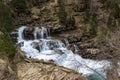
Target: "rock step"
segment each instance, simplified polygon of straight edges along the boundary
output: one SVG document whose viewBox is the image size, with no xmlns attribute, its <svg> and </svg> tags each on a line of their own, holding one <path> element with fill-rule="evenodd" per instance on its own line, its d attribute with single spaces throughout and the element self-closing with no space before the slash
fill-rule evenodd
<svg viewBox="0 0 120 80">
<path fill-rule="evenodd" d="M 34 80 L 32 79 L 37 80 L 69 80 L 67 79 L 72 80 L 86 80 L 85 78 L 81 76 L 81 74 L 73 72 L 72 70 L 66 69 L 62 69 L 65 67 L 59 67 L 55 65 L 51 64 L 37 63 L 33 63 L 21 62 L 17 64 L 18 79 L 19 80 Z"/>
</svg>

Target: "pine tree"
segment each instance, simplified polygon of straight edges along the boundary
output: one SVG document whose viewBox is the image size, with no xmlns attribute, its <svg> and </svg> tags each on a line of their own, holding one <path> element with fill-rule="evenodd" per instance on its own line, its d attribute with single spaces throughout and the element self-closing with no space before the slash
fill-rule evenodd
<svg viewBox="0 0 120 80">
<path fill-rule="evenodd" d="M 29 11 L 28 7 L 27 0 L 12 0 L 11 5 L 14 10 L 15 11 L 19 14 L 20 13 L 28 13 Z"/>
<path fill-rule="evenodd" d="M 98 25 L 97 18 L 95 14 L 94 13 L 91 17 L 91 23 L 90 21 L 91 26 L 90 31 L 90 35 L 94 36 L 95 35 L 97 34 L 97 29 Z"/>
<path fill-rule="evenodd" d="M 9 58 L 13 58 L 16 52 L 15 47 L 13 44 L 13 43 L 10 37 L 7 33 L 6 33 L 5 28 L 3 34 L 0 35 L 0 52 L 1 54 L 0 55 L 5 55 L 9 57 Z"/>
<path fill-rule="evenodd" d="M 9 32 L 14 29 L 14 18 L 13 20 L 12 15 L 10 7 L 8 5 L 4 5 L 1 1 L 0 4 L 0 30 L 4 28 L 2 27 L 5 27 L 6 31 Z"/>
<path fill-rule="evenodd" d="M 67 20 L 67 14 L 65 10 L 64 4 L 62 0 L 58 0 L 58 4 L 59 8 L 57 14 L 58 17 L 61 24 L 65 25 Z"/>
<path fill-rule="evenodd" d="M 6 5 L 4 5 L 1 1 L 0 4 L 0 34 L 1 32 L 0 37 L 0 55 L 3 55 L 4 54 L 10 57 L 13 57 L 15 53 L 15 48 L 9 35 L 8 34 L 10 31 L 14 29 L 13 24 L 13 18 L 11 16 L 11 12 L 10 8 Z"/>
<path fill-rule="evenodd" d="M 70 16 L 67 21 L 67 22 L 66 26 L 69 27 L 75 27 L 75 18 L 72 16 Z"/>
</svg>

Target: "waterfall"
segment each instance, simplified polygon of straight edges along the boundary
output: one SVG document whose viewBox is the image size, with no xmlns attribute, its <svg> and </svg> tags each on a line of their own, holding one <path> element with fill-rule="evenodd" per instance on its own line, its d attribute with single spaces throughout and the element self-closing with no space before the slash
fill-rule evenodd
<svg viewBox="0 0 120 80">
<path fill-rule="evenodd" d="M 70 45 L 69 44 L 69 42 L 66 38 L 65 41 L 66 46 Z"/>
<path fill-rule="evenodd" d="M 47 50 L 53 50 L 61 48 L 64 48 L 65 46 L 61 41 L 57 40 L 42 40 L 42 41 L 40 45 L 41 50 L 40 48 L 41 52 Z"/>
<path fill-rule="evenodd" d="M 41 39 L 48 38 L 49 36 L 48 29 L 44 27 L 42 27 L 40 35 L 41 35 Z"/>
<path fill-rule="evenodd" d="M 44 27 L 38 28 L 40 27 L 36 27 L 34 33 L 34 39 L 42 39 L 49 38 L 50 36 L 50 30 Z M 39 38 L 38 37 L 39 35 Z"/>
<path fill-rule="evenodd" d="M 78 46 L 74 44 L 75 53 L 76 52 L 80 50 Z"/>
<path fill-rule="evenodd" d="M 19 41 L 24 40 L 23 37 L 23 31 L 26 27 L 27 26 L 23 26 L 19 28 L 18 31 L 18 37 L 19 35 L 18 40 Z"/>
<path fill-rule="evenodd" d="M 118 62 L 118 68 L 119 66 L 118 70 L 118 74 L 120 78 L 120 62 Z"/>
<path fill-rule="evenodd" d="M 37 33 L 39 32 L 39 28 L 37 27 L 36 26 L 34 33 L 34 39 L 37 39 Z"/>
<path fill-rule="evenodd" d="M 48 28 L 48 36 L 51 37 L 50 32 L 50 28 Z"/>
<path fill-rule="evenodd" d="M 61 41 L 56 39 L 53 40 L 52 38 L 47 38 L 50 37 L 50 33 L 49 29 L 48 29 L 44 27 L 40 28 L 36 28 L 34 32 L 34 38 L 36 39 L 32 40 L 25 40 L 23 39 L 23 35 L 22 35 L 24 30 L 26 27 L 22 26 L 24 27 L 19 28 L 18 31 L 19 36 L 18 37 L 18 42 L 20 42 L 22 40 L 24 43 L 24 45 L 19 48 L 24 52 L 25 52 L 26 57 L 28 57 L 40 60 L 48 61 L 52 60 L 56 64 L 59 66 L 63 66 L 74 70 L 78 72 L 83 74 L 85 76 L 93 75 L 96 72 L 93 70 L 97 70 L 100 74 L 101 72 L 104 77 L 105 75 L 105 69 L 106 69 L 110 66 L 110 62 L 106 61 L 107 60 L 97 61 L 89 59 L 85 59 L 78 55 L 73 53 L 70 49 L 69 51 L 66 46 L 69 45 L 69 44 L 68 40 L 64 40 L 66 41 L 66 45 Z M 75 45 L 74 44 L 75 50 L 76 51 L 77 51 L 80 49 Z M 39 40 L 37 36 L 38 35 L 40 36 Z M 105 79 L 100 79 L 103 80 Z"/>
</svg>

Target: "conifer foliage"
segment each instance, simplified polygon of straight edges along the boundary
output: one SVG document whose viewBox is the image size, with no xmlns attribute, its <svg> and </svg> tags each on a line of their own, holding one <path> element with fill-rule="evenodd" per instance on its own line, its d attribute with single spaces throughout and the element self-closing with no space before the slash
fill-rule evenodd
<svg viewBox="0 0 120 80">
<path fill-rule="evenodd" d="M 59 22 L 63 24 L 64 26 L 66 24 L 67 18 L 67 11 L 66 13 L 64 5 L 63 0 L 58 0 L 58 4 L 59 8 L 57 13 L 58 19 L 59 17 Z"/>
<path fill-rule="evenodd" d="M 11 16 L 11 11 L 9 7 L 10 6 L 4 5 L 1 1 L 0 4 L 0 55 L 6 55 L 11 58 L 14 57 L 15 51 L 16 51 L 11 39 L 9 35 L 8 34 L 10 31 L 14 29 L 13 22 L 14 22 L 12 17 Z"/>
</svg>

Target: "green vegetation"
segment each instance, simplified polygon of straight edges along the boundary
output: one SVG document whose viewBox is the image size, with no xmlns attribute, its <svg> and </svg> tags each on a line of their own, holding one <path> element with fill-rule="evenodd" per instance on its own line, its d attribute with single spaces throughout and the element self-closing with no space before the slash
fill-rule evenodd
<svg viewBox="0 0 120 80">
<path fill-rule="evenodd" d="M 16 11 L 18 13 L 29 13 L 30 12 L 29 9 L 27 2 L 27 0 L 12 0 L 11 5 L 15 12 Z"/>
<path fill-rule="evenodd" d="M 57 13 L 58 19 L 59 17 L 59 22 L 64 25 L 66 25 L 67 18 L 67 14 L 65 10 L 64 4 L 62 0 L 58 0 L 58 4 L 59 8 Z"/>
<path fill-rule="evenodd" d="M 110 15 L 109 14 L 107 25 L 110 30 L 114 30 L 117 26 L 116 21 L 116 19 Z"/>
<path fill-rule="evenodd" d="M 83 18 L 83 23 L 85 23 L 89 22 L 90 16 L 90 14 L 88 10 L 87 9 L 84 13 Z"/>
<path fill-rule="evenodd" d="M 112 0 L 107 0 L 105 3 L 106 9 L 107 7 L 111 15 L 112 16 L 116 18 L 120 18 L 120 8 L 118 2 L 117 4 L 117 0 L 116 1 Z"/>
<path fill-rule="evenodd" d="M 91 25 L 90 31 L 90 35 L 96 35 L 97 33 L 98 22 L 97 21 L 96 15 L 95 14 L 91 16 L 90 26 Z"/>
<path fill-rule="evenodd" d="M 59 19 L 59 21 L 61 24 L 65 25 L 66 27 L 75 27 L 75 19 L 74 16 L 70 16 L 68 17 L 67 12 L 65 10 L 64 4 L 62 0 L 58 0 L 58 6 L 60 7 L 58 9 L 57 15 Z M 67 17 L 68 17 L 68 18 Z"/>
<path fill-rule="evenodd" d="M 119 1 L 120 0 L 107 0 L 103 1 L 104 6 L 107 10 L 109 13 L 108 21 L 107 24 L 109 29 L 112 30 L 117 27 L 119 26 L 120 10 Z"/>
<path fill-rule="evenodd" d="M 83 23 L 86 24 L 90 24 L 90 28 L 88 33 L 89 33 L 90 36 L 95 36 L 97 33 L 98 27 L 98 23 L 97 16 L 94 12 L 94 14 L 90 14 L 89 10 L 86 10 L 83 17 Z M 84 29 L 85 31 L 87 30 L 85 29 Z M 87 27 L 86 26 L 86 28 L 87 28 Z"/>
<path fill-rule="evenodd" d="M 9 57 L 9 58 L 13 58 L 15 54 L 16 50 L 15 51 L 15 46 L 14 46 L 12 41 L 11 40 L 11 39 L 7 33 L 2 34 L 4 35 L 0 35 L 0 55 L 5 55 Z"/>
<path fill-rule="evenodd" d="M 67 21 L 67 22 L 66 26 L 69 27 L 74 27 L 75 25 L 75 18 L 72 16 L 70 16 Z"/>
<path fill-rule="evenodd" d="M 14 18 L 13 20 L 12 15 L 10 7 L 8 5 L 4 5 L 1 1 L 0 3 L 0 31 L 1 31 L 5 28 L 7 32 L 9 32 L 14 29 Z"/>
<path fill-rule="evenodd" d="M 42 2 L 43 3 L 51 0 L 26 0 L 30 2 L 29 3 L 33 6 L 40 6 Z"/>
<path fill-rule="evenodd" d="M 14 26 L 13 22 L 14 22 L 12 17 L 11 16 L 11 11 L 9 7 L 10 6 L 4 5 L 1 1 L 0 3 L 0 55 L 6 55 L 10 58 L 14 57 L 15 53 L 15 48 L 8 34 L 10 31 L 14 29 Z"/>
</svg>

